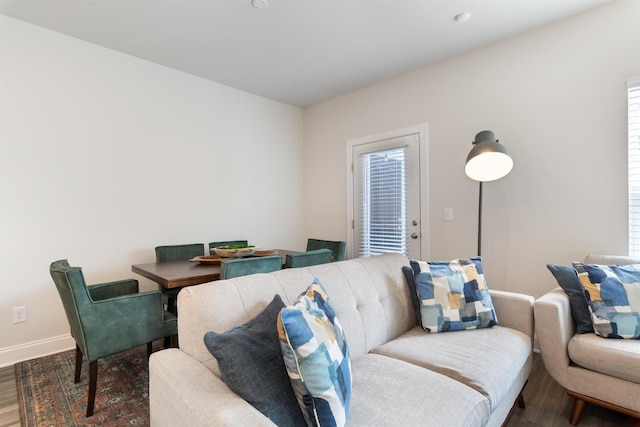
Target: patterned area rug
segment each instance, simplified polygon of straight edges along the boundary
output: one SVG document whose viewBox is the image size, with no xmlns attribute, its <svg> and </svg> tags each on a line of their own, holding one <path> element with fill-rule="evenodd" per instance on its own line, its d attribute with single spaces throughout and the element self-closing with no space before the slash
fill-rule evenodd
<svg viewBox="0 0 640 427">
<path fill-rule="evenodd" d="M 97 389 L 93 416 L 86 418 L 88 383 L 88 364 L 83 362 L 81 380 L 77 385 L 73 383 L 75 364 L 75 349 L 15 364 L 16 378 L 23 427 L 53 426 L 149 426 L 148 363 L 145 344 L 121 353 L 100 359 L 98 363 Z M 154 343 L 154 352 L 161 349 L 162 339 Z"/>
</svg>

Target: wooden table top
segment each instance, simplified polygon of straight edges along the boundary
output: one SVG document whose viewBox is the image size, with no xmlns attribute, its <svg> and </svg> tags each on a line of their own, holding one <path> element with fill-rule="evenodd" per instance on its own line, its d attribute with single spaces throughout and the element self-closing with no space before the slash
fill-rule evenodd
<svg viewBox="0 0 640 427">
<path fill-rule="evenodd" d="M 220 279 L 220 264 L 204 264 L 188 261 L 173 261 L 169 262 L 137 264 L 131 266 L 132 271 L 157 283 L 166 288 L 176 288 L 206 283 Z M 278 254 L 282 256 L 283 260 L 283 265 L 287 254 L 296 252 L 289 250 L 277 250 Z"/>
<path fill-rule="evenodd" d="M 188 261 L 173 261 L 169 262 L 140 264 L 132 265 L 132 271 L 157 283 L 166 288 L 175 288 L 205 283 L 212 281 L 219 280 L 220 276 L 220 264 L 204 264 Z"/>
</svg>

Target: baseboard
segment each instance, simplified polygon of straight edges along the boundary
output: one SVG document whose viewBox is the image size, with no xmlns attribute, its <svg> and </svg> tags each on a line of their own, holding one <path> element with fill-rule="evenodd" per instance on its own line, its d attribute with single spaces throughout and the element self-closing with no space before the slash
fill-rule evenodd
<svg viewBox="0 0 640 427">
<path fill-rule="evenodd" d="M 75 342 L 69 333 L 65 335 L 59 336 L 31 342 L 11 347 L 7 347 L 0 349 L 0 368 L 12 365 L 19 362 L 52 354 L 68 350 L 75 348 Z"/>
</svg>

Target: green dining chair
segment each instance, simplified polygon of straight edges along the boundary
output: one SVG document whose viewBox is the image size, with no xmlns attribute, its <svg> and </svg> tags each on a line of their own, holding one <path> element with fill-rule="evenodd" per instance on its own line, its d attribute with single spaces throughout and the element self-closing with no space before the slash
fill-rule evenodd
<svg viewBox="0 0 640 427">
<path fill-rule="evenodd" d="M 248 240 L 234 240 L 230 241 L 224 241 L 210 242 L 209 245 L 209 251 L 211 252 L 214 248 L 222 246 L 237 245 L 246 245 L 248 244 Z"/>
<path fill-rule="evenodd" d="M 342 241 L 334 241 L 315 239 L 310 238 L 307 242 L 306 250 L 309 251 L 313 250 L 326 248 L 331 250 L 333 254 L 332 261 L 341 261 L 345 259 L 346 242 Z"/>
<path fill-rule="evenodd" d="M 324 248 L 326 249 L 319 249 L 310 251 L 288 254 L 286 255 L 285 268 L 296 268 L 309 266 L 331 262 L 332 256 L 332 250 Z"/>
<path fill-rule="evenodd" d="M 197 244 L 163 245 L 155 247 L 156 258 L 156 262 L 186 261 L 198 256 L 204 256 L 204 243 L 199 243 Z M 176 306 L 177 308 L 177 298 L 180 288 L 168 289 L 159 285 L 159 289 L 165 296 L 166 300 L 167 310 L 177 315 Z"/>
<path fill-rule="evenodd" d="M 153 340 L 177 336 L 177 316 L 163 310 L 162 294 L 157 291 L 139 293 L 138 280 L 130 279 L 86 286 L 81 267 L 71 267 L 67 260 L 57 260 L 50 265 L 50 274 L 58 291 L 70 326 L 71 334 L 76 343 L 76 354 L 74 383 L 79 383 L 83 357 L 89 364 L 89 381 L 86 417 L 93 416 L 97 385 L 98 359 L 147 343 L 147 355 L 151 354 Z"/>
<path fill-rule="evenodd" d="M 156 262 L 167 262 L 174 261 L 189 260 L 195 257 L 205 255 L 204 250 L 204 243 L 199 243 L 197 244 L 190 244 L 170 245 L 158 246 L 155 248 L 156 258 Z"/>
<path fill-rule="evenodd" d="M 222 259 L 220 265 L 220 278 L 221 280 L 258 273 L 266 273 L 279 270 L 282 268 L 282 257 L 278 255 L 271 256 L 246 258 L 242 258 Z"/>
</svg>

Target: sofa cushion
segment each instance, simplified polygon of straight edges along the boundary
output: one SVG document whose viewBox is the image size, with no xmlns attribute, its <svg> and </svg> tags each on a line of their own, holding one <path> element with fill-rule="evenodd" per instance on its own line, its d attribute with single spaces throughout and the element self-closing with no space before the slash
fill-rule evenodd
<svg viewBox="0 0 640 427">
<path fill-rule="evenodd" d="M 348 347 L 339 321 L 324 289 L 316 278 L 312 285 L 301 295 L 291 307 L 286 307 L 281 310 L 277 323 L 282 352 L 286 368 L 299 405 L 309 426 L 342 426 L 346 424 L 351 393 L 351 369 Z"/>
<path fill-rule="evenodd" d="M 480 256 L 469 259 L 460 259 L 447 262 L 435 262 L 413 261 L 412 265 L 419 265 L 420 271 L 415 277 L 416 289 L 420 305 L 421 323 L 423 328 L 429 332 L 441 332 L 491 327 L 497 324 L 497 318 L 485 280 Z"/>
<path fill-rule="evenodd" d="M 573 263 L 574 268 L 585 291 L 591 314 L 592 321 L 596 334 L 608 338 L 623 338 L 640 339 L 640 264 L 619 266 L 615 265 L 602 265 L 579 263 Z"/>
<path fill-rule="evenodd" d="M 297 403 L 283 362 L 277 330 L 277 318 L 280 311 L 285 306 L 279 295 L 275 295 L 270 304 L 246 324 L 234 328 L 224 333 L 207 332 L 204 337 L 205 344 L 218 363 L 222 378 L 229 388 L 248 402 L 279 426 L 298 426 L 304 423 L 303 415 Z"/>
<path fill-rule="evenodd" d="M 552 264 L 547 264 L 547 267 L 553 275 L 559 285 L 565 292 L 569 298 L 572 317 L 574 320 L 576 328 L 576 332 L 581 334 L 593 332 L 591 317 L 583 287 L 581 285 L 576 272 L 572 266 L 560 266 Z"/>
<path fill-rule="evenodd" d="M 586 334 L 584 335 L 576 335 L 569 341 L 568 348 L 568 353 L 571 360 L 576 364 L 587 369 L 624 380 L 634 382 L 640 384 L 640 340 L 604 340 L 594 334 Z"/>
<path fill-rule="evenodd" d="M 494 328 L 451 332 L 452 333 L 425 335 L 418 326 L 403 335 L 373 350 L 374 353 L 402 360 L 434 371 L 458 381 L 486 396 L 490 400 L 492 410 L 499 406 L 511 385 L 520 380 L 523 384 L 531 366 L 527 362 L 531 355 L 531 342 L 528 336 L 513 329 L 498 326 Z"/>
<path fill-rule="evenodd" d="M 351 408 L 348 425 L 361 426 L 418 426 L 441 427 L 486 426 L 490 416 L 490 406 L 486 397 L 464 385 L 443 375 L 397 359 L 374 354 L 367 354 L 352 361 L 353 377 Z M 424 339 L 424 331 L 419 331 Z"/>
</svg>

